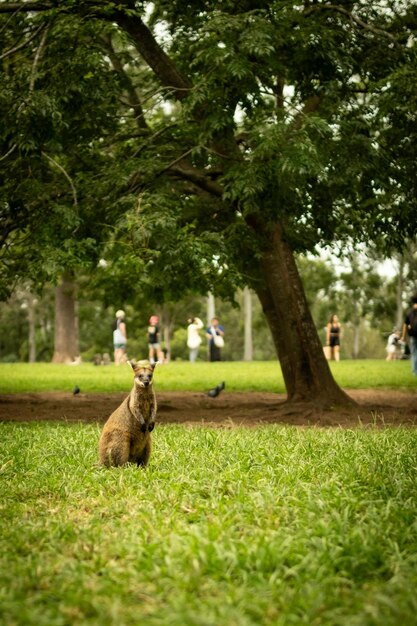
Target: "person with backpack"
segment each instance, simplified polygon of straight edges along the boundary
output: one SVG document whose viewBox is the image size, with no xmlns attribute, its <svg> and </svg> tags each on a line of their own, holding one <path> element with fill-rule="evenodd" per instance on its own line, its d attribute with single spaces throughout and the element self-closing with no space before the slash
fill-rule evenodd
<svg viewBox="0 0 417 626">
<path fill-rule="evenodd" d="M 405 341 L 408 334 L 410 341 L 410 350 L 412 369 L 413 374 L 417 376 L 417 294 L 411 298 L 412 305 L 412 309 L 406 314 L 404 323 L 403 328 L 402 337 L 402 341 Z"/>
</svg>

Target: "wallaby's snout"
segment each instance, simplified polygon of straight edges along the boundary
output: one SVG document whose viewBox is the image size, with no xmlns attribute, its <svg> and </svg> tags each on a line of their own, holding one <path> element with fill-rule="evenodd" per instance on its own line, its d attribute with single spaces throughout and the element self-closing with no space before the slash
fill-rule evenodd
<svg viewBox="0 0 417 626">
<path fill-rule="evenodd" d="M 136 374 L 135 375 L 135 381 L 139 386 L 143 387 L 147 387 L 152 384 L 153 372 L 148 369 L 141 369 L 143 370 L 138 370 Z"/>
</svg>

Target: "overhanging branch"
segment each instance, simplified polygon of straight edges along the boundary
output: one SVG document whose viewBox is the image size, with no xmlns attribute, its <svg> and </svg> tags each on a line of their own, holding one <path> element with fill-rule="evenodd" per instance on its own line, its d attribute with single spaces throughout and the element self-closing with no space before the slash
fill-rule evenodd
<svg viewBox="0 0 417 626">
<path fill-rule="evenodd" d="M 217 183 L 211 180 L 207 176 L 207 174 L 194 169 L 194 170 L 182 168 L 178 166 L 172 166 L 168 171 L 167 169 L 166 174 L 178 177 L 184 180 L 191 182 L 199 188 L 217 197 L 222 197 L 223 193 L 223 188 Z"/>
</svg>

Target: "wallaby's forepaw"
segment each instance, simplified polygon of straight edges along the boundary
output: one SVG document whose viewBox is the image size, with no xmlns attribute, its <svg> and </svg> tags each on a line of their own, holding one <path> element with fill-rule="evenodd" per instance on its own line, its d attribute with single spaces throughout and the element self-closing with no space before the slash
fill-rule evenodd
<svg viewBox="0 0 417 626">
<path fill-rule="evenodd" d="M 154 429 L 155 425 L 154 421 L 153 423 L 152 421 L 151 423 L 149 423 L 148 427 L 148 431 L 150 432 Z"/>
<path fill-rule="evenodd" d="M 147 427 L 146 423 L 142 423 L 144 424 L 141 424 L 140 428 L 142 433 L 146 433 L 147 429 Z"/>
</svg>

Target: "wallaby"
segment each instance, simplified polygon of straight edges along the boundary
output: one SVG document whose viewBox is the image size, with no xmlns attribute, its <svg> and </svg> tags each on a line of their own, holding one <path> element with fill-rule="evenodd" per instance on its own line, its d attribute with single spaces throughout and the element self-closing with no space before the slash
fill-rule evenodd
<svg viewBox="0 0 417 626">
<path fill-rule="evenodd" d="M 151 452 L 151 432 L 154 428 L 157 407 L 155 395 L 153 388 L 153 374 L 155 366 L 147 360 L 137 361 L 132 360 L 128 362 L 134 373 L 134 385 L 129 395 L 115 411 L 109 417 L 103 428 L 99 444 L 99 455 L 101 464 L 108 466 L 118 466 L 131 462 L 146 466 L 149 460 Z"/>
</svg>

